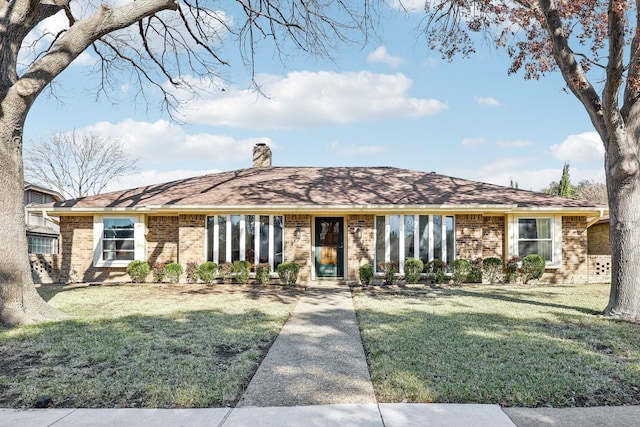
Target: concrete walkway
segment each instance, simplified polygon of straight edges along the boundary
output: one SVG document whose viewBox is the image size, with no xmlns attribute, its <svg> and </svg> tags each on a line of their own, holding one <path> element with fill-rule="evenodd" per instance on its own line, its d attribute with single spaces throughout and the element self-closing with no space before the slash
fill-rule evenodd
<svg viewBox="0 0 640 427">
<path fill-rule="evenodd" d="M 262 407 L 377 403 L 375 398 L 349 287 L 329 282 L 320 282 L 308 286 L 250 383 L 237 407 L 253 406 Z"/>
<path fill-rule="evenodd" d="M 325 282 L 310 285 L 295 307 L 290 317 L 259 368 L 236 408 L 174 409 L 32 409 L 28 410 L 0 409 L 0 427 L 28 426 L 33 427 L 125 426 L 136 427 L 210 426 L 227 427 L 259 426 L 386 427 L 424 426 L 471 427 L 530 427 L 538 426 L 571 427 L 576 426 L 587 427 L 604 426 L 631 427 L 640 425 L 640 406 L 559 409 L 547 408 L 501 408 L 497 405 L 473 404 L 409 404 L 403 403 L 381 404 L 376 403 L 356 320 L 354 307 L 348 287 Z"/>
</svg>

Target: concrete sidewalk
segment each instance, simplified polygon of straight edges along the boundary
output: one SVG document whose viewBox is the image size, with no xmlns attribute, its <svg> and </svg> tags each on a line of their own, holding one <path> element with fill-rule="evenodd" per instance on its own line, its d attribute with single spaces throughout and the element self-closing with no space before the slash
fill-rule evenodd
<svg viewBox="0 0 640 427">
<path fill-rule="evenodd" d="M 254 376 L 237 407 L 255 406 L 260 407 L 376 403 L 349 287 L 329 282 L 320 282 L 309 285 Z"/>
</svg>

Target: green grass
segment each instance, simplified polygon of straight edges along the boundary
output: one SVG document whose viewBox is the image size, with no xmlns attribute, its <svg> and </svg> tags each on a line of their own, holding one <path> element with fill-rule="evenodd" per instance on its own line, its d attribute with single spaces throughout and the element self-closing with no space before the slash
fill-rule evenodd
<svg viewBox="0 0 640 427">
<path fill-rule="evenodd" d="M 47 286 L 38 290 L 52 305 L 73 316 L 71 320 L 10 329 L 0 329 L 0 407 L 33 407 L 38 396 L 50 395 L 55 407 L 166 407 L 170 408 L 231 406 L 239 399 L 250 378 L 289 315 L 297 296 L 294 291 L 276 289 L 229 286 L 208 287 L 199 285 L 134 285 L 104 286 Z"/>
<path fill-rule="evenodd" d="M 640 325 L 611 320 L 597 315 L 607 304 L 609 285 L 519 287 L 515 286 L 485 286 L 432 288 L 418 285 L 411 287 L 379 287 L 354 290 L 354 301 L 376 393 L 380 402 L 460 402 L 495 403 L 503 406 L 552 407 L 640 404 Z"/>
</svg>

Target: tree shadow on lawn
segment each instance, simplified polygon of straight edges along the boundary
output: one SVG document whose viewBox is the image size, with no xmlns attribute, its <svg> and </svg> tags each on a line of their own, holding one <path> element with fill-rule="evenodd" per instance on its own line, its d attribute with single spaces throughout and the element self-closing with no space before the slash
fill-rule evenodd
<svg viewBox="0 0 640 427">
<path fill-rule="evenodd" d="M 230 314 L 207 310 L 175 313 L 165 316 L 132 315 L 111 319 L 86 320 L 76 319 L 14 329 L 0 330 L 0 407 L 33 407 L 38 396 L 47 395 L 52 397 L 54 407 L 111 408 L 116 407 L 214 407 L 234 405 L 237 401 L 277 335 L 282 320 L 274 318 L 258 310 L 251 310 L 243 314 Z"/>
<path fill-rule="evenodd" d="M 380 402 L 423 402 L 492 403 L 504 406 L 543 407 L 599 406 L 608 405 L 640 405 L 640 331 L 636 325 L 585 316 L 580 309 L 573 315 L 564 313 L 558 320 L 542 319 L 538 316 L 530 319 L 516 319 L 497 313 L 462 312 L 436 313 L 427 308 L 413 309 L 408 308 L 390 313 L 368 308 L 357 309 L 359 322 L 376 392 Z M 585 324 L 585 318 L 592 320 Z"/>
<path fill-rule="evenodd" d="M 587 314 L 601 314 L 602 310 L 596 310 L 586 307 L 566 305 L 554 303 L 550 301 L 540 301 L 525 297 L 533 297 L 537 296 L 543 299 L 550 299 L 559 296 L 553 292 L 533 291 L 529 288 L 523 287 L 521 291 L 513 289 L 509 290 L 505 289 L 479 287 L 476 291 L 456 285 L 434 286 L 427 287 L 418 285 L 410 286 L 388 286 L 370 287 L 360 292 L 364 295 L 370 295 L 376 298 L 382 299 L 387 298 L 394 299 L 398 297 L 414 298 L 420 300 L 425 300 L 436 301 L 443 298 L 452 298 L 463 296 L 484 299 L 489 299 L 528 305 L 571 310 L 581 312 Z M 554 284 L 554 288 L 560 287 Z"/>
</svg>

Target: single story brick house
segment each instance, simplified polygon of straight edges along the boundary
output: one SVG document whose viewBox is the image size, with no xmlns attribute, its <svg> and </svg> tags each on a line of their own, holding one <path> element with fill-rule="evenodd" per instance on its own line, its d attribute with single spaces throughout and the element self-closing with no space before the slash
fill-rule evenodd
<svg viewBox="0 0 640 427">
<path fill-rule="evenodd" d="M 365 263 L 378 264 L 383 261 L 397 261 L 401 266 L 406 258 L 415 257 L 427 261 L 438 259 L 450 263 L 457 258 L 472 259 L 496 256 L 505 260 L 514 255 L 541 254 L 547 261 L 548 268 L 543 279 L 552 282 L 586 282 L 590 278 L 587 251 L 587 227 L 608 213 L 608 208 L 587 202 L 430 173 L 387 167 L 274 167 L 271 163 L 271 151 L 265 144 L 254 147 L 254 164 L 252 168 L 218 173 L 28 208 L 60 218 L 61 253 L 50 260 L 51 281 L 126 281 L 125 267 L 133 260 L 182 263 L 212 261 L 217 263 L 248 259 L 252 264 L 269 263 L 273 272 L 282 261 L 295 261 L 301 265 L 300 280 L 337 279 L 355 283 L 358 279 L 358 268 Z"/>
</svg>

